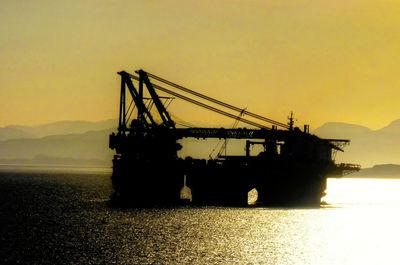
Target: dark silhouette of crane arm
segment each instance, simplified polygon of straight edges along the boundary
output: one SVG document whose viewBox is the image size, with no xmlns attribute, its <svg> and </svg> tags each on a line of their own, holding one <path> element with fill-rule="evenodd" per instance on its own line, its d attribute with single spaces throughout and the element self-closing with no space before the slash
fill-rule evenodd
<svg viewBox="0 0 400 265">
<path fill-rule="evenodd" d="M 127 86 L 131 96 L 135 103 L 138 109 L 138 119 L 142 120 L 144 126 L 148 127 L 157 125 L 149 110 L 145 105 L 143 101 L 143 91 L 138 92 L 132 82 L 130 74 L 124 71 L 118 73 L 121 77 L 121 100 L 120 105 L 121 103 L 120 115 L 120 125 L 121 129 L 126 129 L 126 122 L 125 99 L 125 83 Z M 121 117 L 122 113 L 122 119 Z"/>
<path fill-rule="evenodd" d="M 175 125 L 169 114 L 160 99 L 148 77 L 146 72 L 142 70 L 136 71 L 136 73 L 139 74 L 139 82 L 140 86 L 143 86 L 143 82 L 145 84 L 149 93 L 150 94 L 153 101 L 162 120 L 163 121 L 163 125 L 169 128 L 175 128 Z"/>
</svg>

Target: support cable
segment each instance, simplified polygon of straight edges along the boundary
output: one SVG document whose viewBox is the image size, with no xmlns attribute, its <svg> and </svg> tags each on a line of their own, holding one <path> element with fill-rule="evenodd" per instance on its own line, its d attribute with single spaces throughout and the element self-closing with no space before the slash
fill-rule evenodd
<svg viewBox="0 0 400 265">
<path fill-rule="evenodd" d="M 216 99 L 207 96 L 179 85 L 167 80 L 150 73 L 147 72 L 147 75 L 152 78 L 181 90 L 188 93 L 199 97 L 205 99 L 214 103 L 239 112 L 242 112 L 242 109 Z M 284 128 L 289 129 L 289 125 L 267 118 L 262 116 L 245 110 L 243 114 L 250 116 L 254 118 L 262 120 L 277 126 L 283 127 Z"/>
<path fill-rule="evenodd" d="M 233 119 L 238 119 L 238 116 L 235 115 L 230 113 L 216 108 L 188 97 L 182 95 L 177 93 L 158 85 L 154 84 L 152 84 L 154 88 L 169 94 L 187 101 L 194 104 L 210 110 Z M 259 128 L 266 129 L 271 129 L 259 123 L 240 117 L 242 118 L 239 118 L 240 121 Z M 139 77 L 132 75 L 129 76 L 135 80 L 139 80 Z"/>
</svg>

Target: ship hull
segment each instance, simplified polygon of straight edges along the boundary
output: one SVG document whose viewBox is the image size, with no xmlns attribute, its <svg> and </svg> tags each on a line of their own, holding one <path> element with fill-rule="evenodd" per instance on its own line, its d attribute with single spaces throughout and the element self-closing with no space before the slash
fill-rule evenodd
<svg viewBox="0 0 400 265">
<path fill-rule="evenodd" d="M 145 161 L 137 159 L 116 157 L 113 161 L 113 173 L 111 178 L 114 191 L 111 197 L 113 203 L 120 206 L 135 206 L 139 207 L 168 206 L 180 205 L 180 192 L 182 185 L 183 173 L 179 161 Z"/>
<path fill-rule="evenodd" d="M 190 205 L 201 206 L 220 206 L 243 207 L 248 206 L 248 192 L 253 189 L 257 190 L 258 196 L 256 204 L 261 206 L 282 207 L 318 207 L 325 193 L 326 185 L 325 175 L 328 167 L 326 164 L 294 163 L 257 159 L 252 161 L 247 159 L 223 160 L 177 159 L 168 161 L 159 161 L 153 162 L 117 157 L 113 160 L 114 168 L 112 178 L 114 191 L 112 198 L 113 202 L 123 205 L 143 207 L 154 206 L 174 206 L 189 203 L 180 199 L 180 192 L 184 184 L 184 176 L 186 176 L 186 183 L 191 192 Z"/>
</svg>

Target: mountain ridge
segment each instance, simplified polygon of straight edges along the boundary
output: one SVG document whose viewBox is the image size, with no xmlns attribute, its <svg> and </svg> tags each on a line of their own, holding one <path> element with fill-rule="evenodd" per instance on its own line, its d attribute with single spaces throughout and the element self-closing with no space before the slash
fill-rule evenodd
<svg viewBox="0 0 400 265">
<path fill-rule="evenodd" d="M 340 162 L 352 163 L 359 164 L 363 167 L 371 167 L 378 164 L 400 164 L 400 120 L 397 120 L 382 128 L 377 130 L 372 130 L 367 127 L 354 124 L 342 123 L 327 123 L 312 131 L 312 133 L 322 138 L 338 138 L 350 140 L 350 145 L 345 147 L 344 153 L 339 153 L 336 155 Z"/>
<path fill-rule="evenodd" d="M 108 136 L 115 130 L 111 128 L 106 130 L 94 131 L 90 131 L 80 134 L 52 135 L 39 138 L 34 138 L 12 139 L 0 141 L 0 159 L 32 159 L 39 154 L 53 157 L 68 157 L 76 159 L 94 159 L 111 161 L 113 153 L 108 147 Z"/>
<path fill-rule="evenodd" d="M 400 178 L 400 164 L 379 164 L 369 168 L 365 168 L 353 174 L 348 175 L 347 177 L 352 178 Z"/>
<path fill-rule="evenodd" d="M 15 125 L 11 125 L 3 127 L 0 127 L 0 140 L 5 140 L 25 138 L 39 138 L 52 135 L 62 135 L 74 133 L 84 133 L 88 131 L 103 130 L 103 129 L 116 128 L 118 123 L 118 119 L 108 119 L 95 122 L 91 121 L 77 120 L 72 120 L 58 121 L 35 126 Z"/>
<path fill-rule="evenodd" d="M 68 157 L 76 159 L 96 159 L 100 160 L 111 161 L 115 151 L 108 149 L 108 140 L 109 134 L 116 131 L 118 122 L 115 118 L 99 122 L 71 121 L 62 121 L 46 125 L 39 126 L 42 130 L 33 137 L 34 131 L 26 129 L 23 133 L 15 134 L 15 138 L 0 139 L 0 159 L 32 159 L 36 156 L 41 154 L 51 157 Z M 350 163 L 359 164 L 364 168 L 371 167 L 378 164 L 400 164 L 400 124 L 400 120 L 395 120 L 383 128 L 376 130 L 360 125 L 341 122 L 328 122 L 310 132 L 322 138 L 330 139 L 335 138 L 351 140 L 350 145 L 345 147 L 343 153 L 337 152 L 335 157 L 336 163 Z M 193 144 L 194 148 L 187 148 L 188 151 L 199 149 L 203 149 L 196 152 L 210 153 L 212 149 L 207 151 L 207 146 L 202 143 Z M 10 129 L 9 126 L 5 128 L 0 128 L 0 137 L 5 130 Z M 181 152 L 181 155 L 190 155 L 190 152 Z M 60 134 L 48 135 L 49 132 L 57 132 Z M 193 141 L 187 140 L 185 144 Z M 215 143 L 209 146 L 215 146 Z M 230 148 L 231 151 L 236 148 Z M 40 137 L 37 135 L 45 135 Z"/>
</svg>

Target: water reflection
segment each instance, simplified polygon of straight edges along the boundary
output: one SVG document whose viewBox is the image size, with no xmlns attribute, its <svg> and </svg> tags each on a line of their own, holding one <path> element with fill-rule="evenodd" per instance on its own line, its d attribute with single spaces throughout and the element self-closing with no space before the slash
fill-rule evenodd
<svg viewBox="0 0 400 265">
<path fill-rule="evenodd" d="M 329 180 L 326 201 L 332 205 L 319 209 L 283 209 L 259 207 L 241 208 L 195 207 L 185 207 L 157 209 L 114 209 L 105 203 L 111 191 L 109 179 L 103 176 L 84 174 L 14 174 L 4 173 L 0 179 L 0 211 L 3 217 L 0 221 L 3 230 L 0 240 L 5 254 L 0 255 L 0 264 L 14 264 L 18 262 L 26 264 L 277 264 L 281 265 L 306 264 L 316 265 L 323 264 L 399 264 L 398 241 L 400 237 L 400 180 L 373 180 L 347 179 Z"/>
<path fill-rule="evenodd" d="M 345 178 L 343 179 L 328 179 L 328 186 L 327 195 L 322 199 L 330 204 L 337 205 L 345 204 L 348 205 L 377 205 L 375 204 L 387 205 L 400 204 L 400 179 L 375 179 Z"/>
</svg>

